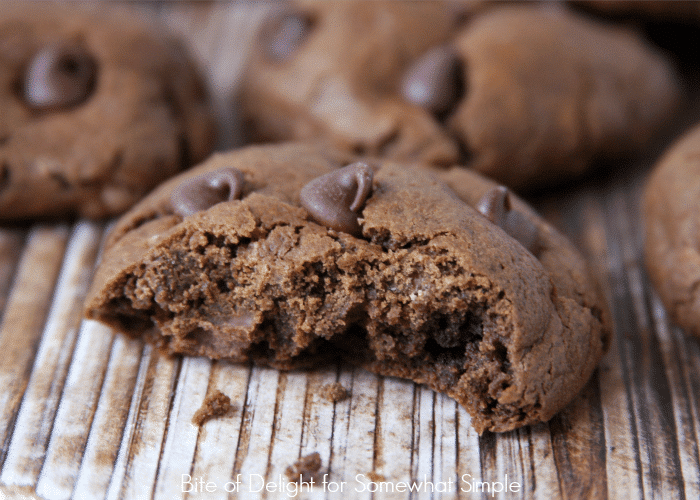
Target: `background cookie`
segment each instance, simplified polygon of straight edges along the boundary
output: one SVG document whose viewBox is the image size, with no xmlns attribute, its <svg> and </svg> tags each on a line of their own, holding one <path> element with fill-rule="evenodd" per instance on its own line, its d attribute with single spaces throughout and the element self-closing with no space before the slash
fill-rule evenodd
<svg viewBox="0 0 700 500">
<path fill-rule="evenodd" d="M 696 126 L 673 145 L 661 159 L 648 180 L 644 195 L 645 261 L 650 277 L 671 317 L 693 335 L 700 336 L 700 297 L 697 286 L 700 281 L 700 243 L 698 239 L 700 224 L 700 127 Z"/>
<path fill-rule="evenodd" d="M 0 196 L 0 219 L 5 220 L 40 216 L 77 215 L 91 217 L 101 217 L 123 212 L 157 183 L 208 154 L 213 146 L 214 126 L 202 84 L 182 47 L 172 40 L 153 32 L 152 27 L 121 10 L 109 10 L 43 2 L 39 4 L 4 3 L 0 12 Z"/>
<path fill-rule="evenodd" d="M 419 159 L 440 163 L 450 163 L 458 160 L 458 148 L 431 115 L 416 107 L 407 105 L 396 92 L 403 68 L 433 46 L 446 42 L 457 30 L 461 16 L 445 2 L 310 2 L 292 4 L 271 14 L 259 34 L 259 40 L 242 83 L 240 104 L 244 133 L 256 140 L 283 139 L 322 139 L 346 151 L 402 159 Z"/>
<path fill-rule="evenodd" d="M 493 193 L 508 193 L 464 169 L 447 175 L 465 191 L 455 193 L 424 170 L 389 162 L 373 167 L 358 162 L 343 168 L 322 149 L 296 144 L 254 147 L 215 156 L 199 167 L 167 182 L 125 215 L 111 238 L 87 300 L 86 314 L 132 335 L 143 336 L 169 352 L 262 363 L 285 369 L 318 364 L 321 360 L 340 356 L 380 374 L 407 378 L 452 396 L 471 413 L 476 430 L 503 431 L 552 418 L 586 383 L 603 352 L 607 334 L 601 303 L 588 277 L 584 262 L 569 243 L 517 202 Z M 353 214 L 360 227 L 334 224 L 342 211 Z M 481 199 L 474 208 L 460 199 Z M 189 209 L 201 201 L 200 212 Z"/>
<path fill-rule="evenodd" d="M 260 42 L 243 85 L 241 98 L 245 127 L 256 139 L 285 138 L 321 138 L 349 151 L 402 160 L 419 160 L 439 164 L 455 163 L 460 155 L 470 166 L 516 189 L 554 183 L 583 173 L 596 158 L 636 152 L 676 107 L 679 93 L 674 70 L 663 56 L 630 31 L 590 20 L 564 9 L 529 5 L 482 9 L 475 14 L 439 19 L 455 12 L 439 4 L 419 5 L 431 14 L 417 11 L 417 4 L 335 3 L 296 4 L 284 23 L 274 17 L 260 35 Z M 284 57 L 271 56 L 269 47 L 279 45 L 284 40 Z M 356 36 L 361 25 L 363 37 Z"/>
<path fill-rule="evenodd" d="M 513 187 L 542 184 L 581 174 L 589 167 L 595 158 L 633 153 L 642 148 L 678 104 L 680 91 L 673 69 L 660 53 L 654 50 L 631 31 L 595 22 L 561 9 L 522 7 L 510 7 L 491 11 L 478 18 L 456 38 L 454 45 L 464 64 L 467 94 L 448 119 L 448 125 L 474 157 L 470 166 Z"/>
</svg>

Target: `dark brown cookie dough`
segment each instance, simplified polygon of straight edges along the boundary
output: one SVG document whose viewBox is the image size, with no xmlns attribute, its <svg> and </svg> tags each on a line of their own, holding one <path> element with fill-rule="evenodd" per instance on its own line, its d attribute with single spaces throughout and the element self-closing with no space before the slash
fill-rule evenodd
<svg viewBox="0 0 700 500">
<path fill-rule="evenodd" d="M 581 174 L 601 157 L 632 153 L 639 149 L 675 109 L 679 96 L 677 78 L 670 62 L 632 31 L 597 22 L 560 8 L 533 5 L 475 8 L 468 22 L 440 3 L 400 2 L 300 2 L 284 16 L 277 14 L 260 33 L 260 40 L 244 79 L 241 100 L 245 127 L 255 139 L 319 139 L 351 152 L 393 159 L 452 165 L 460 158 L 469 166 L 517 189 L 556 183 Z M 270 47 L 277 47 L 284 40 L 284 56 L 272 56 Z M 288 28 L 296 18 L 295 31 Z"/>
<path fill-rule="evenodd" d="M 124 10 L 68 3 L 3 3 L 0 12 L 0 180 L 0 220 L 75 215 L 97 218 L 124 212 L 158 183 L 209 154 L 214 141 L 214 124 L 203 85 L 183 47 Z"/>
<path fill-rule="evenodd" d="M 648 180 L 643 201 L 645 232 L 645 262 L 650 277 L 671 317 L 689 333 L 700 337 L 700 242 L 698 238 L 700 225 L 700 127 L 696 126 L 671 147 L 660 160 Z"/>
<path fill-rule="evenodd" d="M 350 210 L 363 183 L 346 172 L 365 172 L 364 167 L 329 156 L 329 150 L 299 143 L 248 148 L 212 157 L 202 165 L 165 183 L 121 218 L 109 240 L 86 303 L 86 315 L 153 342 L 168 352 L 261 363 L 284 369 L 313 365 L 338 355 L 380 374 L 407 378 L 452 396 L 471 413 L 476 430 L 503 431 L 548 419 L 569 402 L 589 378 L 603 352 L 607 331 L 601 316 L 602 305 L 588 277 L 584 261 L 572 246 L 513 196 L 503 196 L 496 185 L 461 167 L 439 173 L 447 183 L 437 180 L 429 170 L 391 162 L 371 163 L 371 190 L 354 209 L 360 229 L 357 237 L 326 226 L 317 210 L 301 207 L 303 189 L 325 175 L 329 188 L 312 193 L 338 192 L 337 210 Z M 206 186 L 219 171 L 238 170 L 244 178 L 238 199 L 228 201 L 231 187 L 218 187 L 219 204 L 185 217 L 179 215 L 178 186 Z M 334 209 L 332 200 L 322 199 L 320 214 Z"/>
</svg>

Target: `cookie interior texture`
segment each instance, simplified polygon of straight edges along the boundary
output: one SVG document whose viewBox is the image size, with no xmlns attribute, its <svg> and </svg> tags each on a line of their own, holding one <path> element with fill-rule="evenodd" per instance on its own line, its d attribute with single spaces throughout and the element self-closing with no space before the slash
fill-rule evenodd
<svg viewBox="0 0 700 500">
<path fill-rule="evenodd" d="M 242 85 L 241 111 L 254 140 L 287 139 L 322 140 L 344 150 L 391 159 L 446 165 L 459 161 L 515 189 L 536 189 L 582 175 L 600 158 L 636 153 L 676 110 L 681 93 L 677 74 L 666 57 L 631 30 L 597 21 L 559 7 L 476 2 L 459 16 L 440 2 L 318 2 L 295 2 L 293 10 L 314 19 L 295 51 L 283 61 L 269 57 L 264 49 L 266 41 L 264 30 Z M 432 68 L 430 84 L 437 93 L 440 85 L 433 51 L 442 48 L 455 55 L 461 76 L 451 108 L 435 112 L 415 104 L 404 94 L 401 77 L 424 63 Z"/>
<path fill-rule="evenodd" d="M 650 277 L 672 318 L 689 333 L 700 337 L 700 294 L 698 286 L 700 282 L 700 243 L 698 239 L 700 220 L 700 126 L 696 126 L 674 143 L 659 161 L 647 182 L 643 200 L 643 213 L 645 228 L 645 263 Z"/>
<path fill-rule="evenodd" d="M 434 172 L 389 162 L 376 165 L 372 191 L 360 214 L 361 238 L 332 230 L 313 222 L 299 203 L 299 193 L 306 183 L 345 164 L 326 150 L 296 143 L 254 147 L 216 155 L 197 168 L 165 183 L 121 219 L 111 235 L 87 301 L 86 316 L 109 324 L 130 335 L 142 336 L 167 352 L 260 363 L 283 369 L 309 366 L 340 357 L 380 374 L 407 378 L 453 397 L 470 412 L 476 430 L 504 431 L 548 419 L 569 402 L 589 378 L 603 352 L 607 337 L 601 302 L 587 274 L 585 263 L 571 245 L 517 200 L 513 204 L 541 230 L 537 257 L 471 207 L 494 184 L 463 168 Z M 232 167 L 243 172 L 245 180 L 240 200 L 223 202 L 184 218 L 173 212 L 169 196 L 178 185 L 204 173 Z"/>
<path fill-rule="evenodd" d="M 211 152 L 215 138 L 213 117 L 203 83 L 183 46 L 154 26 L 122 8 L 66 3 L 3 2 L 0 12 L 0 185 L 0 220 L 75 215 L 99 218 L 124 212 L 158 183 L 201 160 Z"/>
</svg>

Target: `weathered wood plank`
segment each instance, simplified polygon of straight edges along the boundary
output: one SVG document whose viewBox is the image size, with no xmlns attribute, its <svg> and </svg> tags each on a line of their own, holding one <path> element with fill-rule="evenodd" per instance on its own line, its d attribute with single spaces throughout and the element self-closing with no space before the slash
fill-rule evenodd
<svg viewBox="0 0 700 500">
<path fill-rule="evenodd" d="M 600 400 L 598 375 L 596 374 L 579 395 L 563 411 L 549 422 L 552 445 L 558 473 L 562 498 L 569 500 L 584 498 L 592 500 L 607 499 L 607 491 L 605 452 L 605 437 L 603 427 L 603 416 Z"/>
<path fill-rule="evenodd" d="M 0 228 L 0 320 L 2 319 L 9 294 L 12 287 L 12 282 L 16 272 L 19 260 L 22 254 L 22 249 L 26 235 L 26 231 L 18 229 L 12 229 Z"/>
<path fill-rule="evenodd" d="M 48 440 L 74 348 L 81 319 L 82 303 L 89 285 L 102 231 L 100 225 L 83 221 L 76 226 L 71 236 L 56 286 L 54 298 L 34 361 L 32 372 L 17 418 L 15 429 L 0 479 L 3 483 L 17 485 L 36 485 L 48 444 Z"/>
<path fill-rule="evenodd" d="M 177 387 L 171 410 L 168 416 L 168 428 L 164 444 L 154 491 L 154 499 L 170 500 L 184 497 L 188 491 L 194 491 L 194 483 L 184 478 L 190 474 L 195 453 L 199 429 L 192 421 L 195 412 L 202 404 L 206 395 L 211 369 L 211 360 L 205 358 L 185 357 L 182 361 Z"/>
<path fill-rule="evenodd" d="M 676 440 L 679 452 L 680 468 L 683 484 L 683 489 L 686 498 L 700 498 L 700 462 L 698 442 L 697 438 L 698 434 L 697 393 L 693 395 L 692 364 L 690 359 L 693 354 L 687 344 L 688 340 L 678 328 L 680 335 L 674 335 L 663 307 L 658 296 L 652 294 L 652 308 L 655 330 L 659 338 L 661 354 L 663 358 L 663 362 L 670 385 L 670 396 L 673 402 L 673 408 L 676 432 Z"/>
<path fill-rule="evenodd" d="M 109 500 L 151 498 L 154 490 L 160 458 L 168 426 L 168 416 L 171 410 L 172 402 L 176 390 L 181 360 L 156 354 L 150 347 L 146 346 L 142 358 L 122 442 L 107 496 Z"/>
<path fill-rule="evenodd" d="M 336 416 L 331 467 L 334 481 L 339 482 L 345 481 L 347 491 L 356 498 L 369 498 L 371 494 L 366 491 L 356 491 L 366 489 L 367 480 L 362 481 L 360 474 L 366 477 L 374 470 L 375 428 L 378 395 L 380 388 L 380 377 L 360 369 L 348 370 L 344 368 L 341 374 L 340 380 L 343 385 L 350 388 L 351 398 L 348 404 L 340 404 L 336 406 Z M 351 373 L 351 382 L 347 379 Z"/>
<path fill-rule="evenodd" d="M 620 243 L 621 258 L 614 260 L 622 267 L 612 267 L 613 275 L 620 281 L 615 288 L 623 294 L 617 301 L 628 314 L 619 314 L 622 308 L 618 309 L 614 317 L 622 320 L 625 324 L 618 324 L 621 352 L 631 390 L 636 431 L 639 447 L 642 481 L 645 494 L 652 496 L 660 495 L 664 498 L 680 498 L 682 488 L 677 446 L 675 442 L 675 426 L 670 398 L 670 389 L 663 366 L 658 340 L 651 328 L 650 314 L 646 304 L 646 296 L 641 277 L 641 249 L 635 242 L 635 229 L 628 211 L 629 203 L 625 192 L 613 192 L 610 210 L 612 217 L 608 219 L 617 226 L 611 233 L 616 234 Z"/>
<path fill-rule="evenodd" d="M 242 488 L 236 485 L 237 478 L 233 474 L 236 452 L 239 440 L 246 394 L 251 371 L 250 367 L 223 362 L 214 362 L 209 383 L 208 395 L 217 390 L 230 397 L 233 408 L 232 414 L 225 417 L 217 418 L 205 423 L 200 432 L 191 476 L 195 478 L 203 478 L 216 485 L 216 490 L 205 496 L 211 500 L 228 498 L 228 492 L 244 493 Z"/>
<path fill-rule="evenodd" d="M 274 433 L 274 426 L 279 392 L 285 388 L 280 386 L 281 372 L 268 368 L 254 367 L 251 374 L 243 417 L 243 424 L 234 469 L 234 474 L 241 474 L 244 486 L 250 498 L 260 498 L 262 492 L 257 491 L 262 481 L 259 477 L 267 477 L 269 461 Z"/>
<path fill-rule="evenodd" d="M 341 494 L 340 483 L 335 480 L 335 476 L 330 468 L 336 407 L 348 404 L 350 399 L 334 402 L 322 396 L 323 386 L 337 382 L 339 374 L 338 367 L 332 366 L 309 371 L 303 420 L 301 424 L 303 428 L 299 456 L 304 457 L 314 453 L 319 453 L 322 465 L 312 491 L 304 494 L 303 498 L 311 500 L 326 498 L 330 493 Z"/>
<path fill-rule="evenodd" d="M 142 342 L 119 335 L 115 340 L 102 389 L 86 446 L 73 494 L 73 498 L 102 498 L 106 496 L 127 420 L 134 387 L 137 379 L 139 364 L 143 348 Z"/>
<path fill-rule="evenodd" d="M 306 393 L 308 389 L 308 373 L 297 371 L 293 371 L 280 374 L 273 429 L 274 433 L 271 437 L 271 447 L 267 462 L 266 481 L 282 484 L 282 488 L 287 488 L 288 479 L 285 473 L 286 468 L 294 463 L 299 457 L 299 452 L 301 444 Z M 295 494 L 293 490 L 282 489 L 283 493 Z"/>
<path fill-rule="evenodd" d="M 414 413 L 413 451 L 412 464 L 412 476 L 415 481 L 422 482 L 432 481 L 433 477 L 433 447 L 435 435 L 434 412 L 435 393 L 426 387 L 416 386 L 415 390 Z"/>
<path fill-rule="evenodd" d="M 433 449 L 433 464 L 434 492 L 444 492 L 444 498 L 453 498 L 456 494 L 459 484 L 457 477 L 457 405 L 455 401 L 444 395 L 437 395 L 435 402 L 435 435 Z"/>
<path fill-rule="evenodd" d="M 74 354 L 53 426 L 48 448 L 37 486 L 37 493 L 51 500 L 68 499 L 72 493 L 78 473 L 88 435 L 95 413 L 110 355 L 114 336 L 114 332 L 108 327 L 93 321 L 83 321 Z"/>
<path fill-rule="evenodd" d="M 603 358 L 599 368 L 599 378 L 606 447 L 606 477 L 615 479 L 608 482 L 608 498 L 624 497 L 631 500 L 644 497 L 640 481 L 640 466 L 637 459 L 638 453 L 637 444 L 633 429 L 634 422 L 631 413 L 631 402 L 627 387 L 627 379 L 623 377 L 623 373 L 619 350 L 619 321 L 615 321 L 613 336 L 609 350 Z M 586 247 L 601 281 L 601 288 L 611 308 L 611 315 L 615 315 L 617 301 L 619 296 L 613 289 L 613 280 L 610 269 L 616 266 L 614 260 L 620 258 L 615 254 L 609 254 L 605 212 L 600 202 L 600 193 L 591 192 L 583 201 L 583 229 Z"/>
<path fill-rule="evenodd" d="M 457 441 L 456 471 L 458 484 L 456 493 L 457 498 L 474 498 L 468 485 L 471 481 L 482 481 L 480 447 L 478 434 L 471 424 L 471 417 L 463 407 L 457 405 L 456 413 L 457 423 L 456 437 Z"/>
<path fill-rule="evenodd" d="M 0 430 L 0 462 L 4 462 L 6 450 L 13 431 L 14 421 L 28 381 L 38 343 L 45 326 L 46 317 L 50 307 L 55 285 L 61 266 L 62 259 L 69 235 L 69 227 L 63 224 L 56 226 L 35 226 L 30 232 L 21 258 L 0 329 L 0 352 L 4 353 L 0 360 Z"/>
<path fill-rule="evenodd" d="M 413 442 L 413 418 L 414 384 L 388 376 L 382 380 L 381 398 L 378 402 L 377 417 L 375 466 L 373 479 L 379 482 L 383 481 L 387 483 L 386 488 L 380 489 L 382 498 L 405 498 L 405 493 L 393 491 L 390 487 L 400 482 L 407 483 L 412 482 L 411 471 L 411 465 Z"/>
</svg>

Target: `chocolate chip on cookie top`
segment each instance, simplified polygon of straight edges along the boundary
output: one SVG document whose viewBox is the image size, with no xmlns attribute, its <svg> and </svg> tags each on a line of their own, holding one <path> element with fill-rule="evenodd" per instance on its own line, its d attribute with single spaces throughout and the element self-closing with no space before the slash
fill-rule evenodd
<svg viewBox="0 0 700 500">
<path fill-rule="evenodd" d="M 509 189 L 504 186 L 497 186 L 486 193 L 476 205 L 476 209 L 497 226 L 502 228 L 511 236 L 518 241 L 528 250 L 533 253 L 537 250 L 538 236 L 538 230 L 536 225 L 528 218 L 518 211 L 513 209 L 511 205 Z"/>
<path fill-rule="evenodd" d="M 462 83 L 462 70 L 459 57 L 454 48 L 448 45 L 443 45 L 430 50 L 414 62 L 406 71 L 402 79 L 401 92 L 406 100 L 437 114 L 443 113 L 451 110 L 461 97 Z"/>
<path fill-rule="evenodd" d="M 208 209 L 218 203 L 235 200 L 241 196 L 244 180 L 243 174 L 240 170 L 229 167 L 206 173 L 194 178 L 186 180 L 174 190 L 171 196 L 171 201 L 174 211 L 182 217 L 186 217 L 200 211 Z"/>
<path fill-rule="evenodd" d="M 301 191 L 300 196 L 301 204 L 307 209 L 314 220 L 332 229 L 348 233 L 357 236 L 361 235 L 361 228 L 358 221 L 358 214 L 363 207 L 372 190 L 373 170 L 366 163 L 358 162 L 336 171 L 325 174 L 309 182 Z"/>
<path fill-rule="evenodd" d="M 49 110 L 74 106 L 87 99 L 94 88 L 97 70 L 97 65 L 94 58 L 79 45 L 67 45 L 50 45 L 40 50 L 32 59 L 25 74 L 23 89 L 23 96 L 30 107 L 41 110 Z"/>
</svg>

